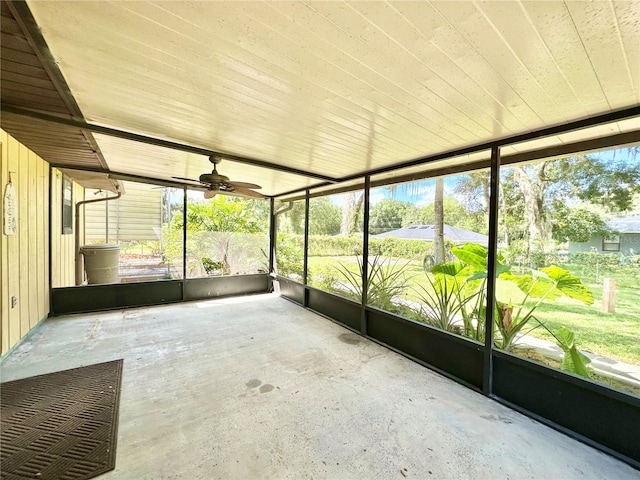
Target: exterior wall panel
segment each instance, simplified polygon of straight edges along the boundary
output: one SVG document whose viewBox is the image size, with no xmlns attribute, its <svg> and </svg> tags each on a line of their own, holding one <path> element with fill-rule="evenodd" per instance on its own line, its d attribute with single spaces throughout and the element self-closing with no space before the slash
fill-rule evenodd
<svg viewBox="0 0 640 480">
<path fill-rule="evenodd" d="M 52 184 L 51 225 L 52 287 L 63 287 L 75 285 L 75 237 L 74 232 L 65 234 L 62 231 L 62 187 L 63 175 L 61 171 L 53 168 L 52 175 Z M 84 188 L 74 182 L 73 185 L 73 204 L 84 199 Z M 80 244 L 82 245 L 84 241 L 83 234 L 84 227 L 81 216 L 80 229 Z M 75 232 L 75 210 L 74 208 L 73 219 L 73 228 Z"/>
<path fill-rule="evenodd" d="M 4 131 L 0 130 L 1 153 L 0 158 L 0 184 L 2 189 L 3 203 L 10 172 L 12 183 L 16 191 L 18 203 L 18 229 L 15 235 L 5 235 L 3 226 L 0 236 L 0 268 L 1 272 L 0 307 L 1 316 L 0 329 L 0 352 L 4 354 L 16 345 L 36 325 L 49 314 L 49 257 L 49 228 L 47 215 L 49 188 L 49 171 L 47 163 Z"/>
</svg>

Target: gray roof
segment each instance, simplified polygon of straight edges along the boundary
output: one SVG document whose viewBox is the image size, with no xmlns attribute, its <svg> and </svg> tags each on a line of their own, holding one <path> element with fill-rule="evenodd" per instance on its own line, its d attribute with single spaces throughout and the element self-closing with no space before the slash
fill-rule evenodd
<svg viewBox="0 0 640 480">
<path fill-rule="evenodd" d="M 428 241 L 433 241 L 435 236 L 435 225 L 416 225 L 414 226 L 406 227 L 371 236 L 375 238 L 394 237 L 404 239 L 416 239 Z M 444 238 L 457 243 L 474 243 L 482 245 L 488 245 L 488 237 L 489 236 L 451 226 L 444 224 Z"/>
<path fill-rule="evenodd" d="M 606 222 L 610 228 L 618 232 L 623 233 L 640 233 L 640 215 L 626 217 L 610 220 Z"/>
</svg>

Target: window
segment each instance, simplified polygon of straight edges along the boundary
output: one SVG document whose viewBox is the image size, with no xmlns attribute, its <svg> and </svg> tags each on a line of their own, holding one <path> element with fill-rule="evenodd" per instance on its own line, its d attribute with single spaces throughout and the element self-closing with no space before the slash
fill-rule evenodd
<svg viewBox="0 0 640 480">
<path fill-rule="evenodd" d="M 176 279 L 183 278 L 183 215 L 184 193 L 182 188 L 161 187 L 157 185 L 121 180 L 122 189 L 126 193 L 120 199 L 86 204 L 84 208 L 85 228 L 84 238 L 87 245 L 109 243 L 119 245 L 119 275 L 121 283 L 146 282 Z M 112 193 L 107 193 L 100 190 L 86 189 L 85 193 L 86 197 L 92 199 L 102 194 L 103 198 L 113 197 Z M 189 261 L 186 268 L 192 268 L 194 263 Z"/>
<path fill-rule="evenodd" d="M 299 200 L 294 202 L 276 202 L 277 230 L 275 268 L 278 275 L 300 283 L 304 283 L 304 232 L 305 202 Z"/>
<path fill-rule="evenodd" d="M 268 273 L 269 227 L 270 208 L 268 201 L 241 198 L 230 196 L 218 195 L 210 199 L 204 199 L 202 191 L 188 192 L 187 205 L 187 278 L 192 278 L 244 274 Z"/>
<path fill-rule="evenodd" d="M 64 175 L 63 174 L 62 181 L 62 234 L 69 234 L 73 233 L 73 188 L 71 179 Z"/>
<path fill-rule="evenodd" d="M 362 211 L 365 191 L 359 189 L 346 193 L 315 197 L 310 199 L 309 208 L 308 283 L 317 288 L 360 302 L 362 301 L 362 282 L 363 216 Z"/>
<path fill-rule="evenodd" d="M 367 301 L 369 305 L 432 327 L 466 337 L 477 342 L 484 342 L 486 303 L 486 260 L 488 253 L 488 208 L 485 192 L 489 187 L 489 171 L 485 169 L 469 173 L 422 179 L 379 186 L 371 189 L 369 207 L 368 278 Z M 471 258 L 478 259 L 472 263 L 463 263 Z"/>
<path fill-rule="evenodd" d="M 602 249 L 603 251 L 620 252 L 620 239 L 619 235 L 614 235 L 610 237 L 603 239 Z"/>
<path fill-rule="evenodd" d="M 619 253 L 622 233 L 598 235 L 598 230 L 606 221 L 606 211 L 623 214 L 625 206 L 616 196 L 606 194 L 611 185 L 620 185 L 620 191 L 630 192 L 632 188 L 620 180 L 629 172 L 636 172 L 640 167 L 640 160 L 629 147 L 614 150 L 593 151 L 588 154 L 562 158 L 542 158 L 536 161 L 508 165 L 500 168 L 500 191 L 498 223 L 498 237 L 503 243 L 499 253 L 501 270 L 496 283 L 496 299 L 494 340 L 496 347 L 517 356 L 578 375 L 637 396 L 640 392 L 637 383 L 628 382 L 600 365 L 616 363 L 631 372 L 640 365 L 640 307 L 637 284 L 640 267 Z M 571 172 L 540 183 L 541 172 Z M 536 184 L 543 187 L 543 197 L 536 197 L 530 187 Z M 593 362 L 584 352 L 590 352 L 599 359 Z M 570 249 L 580 243 L 587 249 Z M 610 304 L 615 292 L 615 308 Z M 570 253 L 564 253 L 568 244 Z"/>
</svg>

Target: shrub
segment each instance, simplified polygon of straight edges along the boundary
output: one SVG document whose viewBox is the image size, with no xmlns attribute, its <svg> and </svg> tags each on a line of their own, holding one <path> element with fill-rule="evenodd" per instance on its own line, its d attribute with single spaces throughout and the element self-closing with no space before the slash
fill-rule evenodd
<svg viewBox="0 0 640 480">
<path fill-rule="evenodd" d="M 276 252 L 276 265 L 278 274 L 295 280 L 302 280 L 304 266 L 303 265 L 303 239 L 301 235 L 291 234 L 282 234 L 278 236 Z"/>
</svg>

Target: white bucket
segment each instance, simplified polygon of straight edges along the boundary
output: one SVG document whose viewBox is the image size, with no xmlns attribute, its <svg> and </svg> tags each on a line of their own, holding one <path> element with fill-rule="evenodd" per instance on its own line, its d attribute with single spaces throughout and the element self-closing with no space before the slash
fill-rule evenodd
<svg viewBox="0 0 640 480">
<path fill-rule="evenodd" d="M 118 270 L 119 258 L 119 245 L 115 244 L 97 244 L 93 245 L 86 245 L 80 248 L 80 252 L 84 257 L 84 265 L 88 284 L 100 284 L 119 283 L 120 279 Z"/>
</svg>

